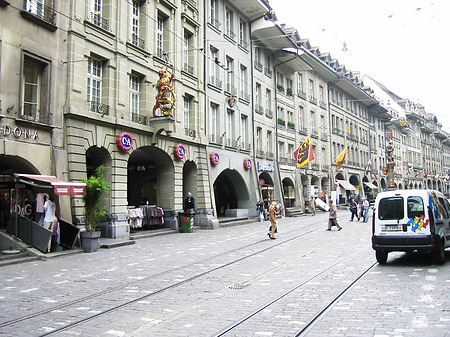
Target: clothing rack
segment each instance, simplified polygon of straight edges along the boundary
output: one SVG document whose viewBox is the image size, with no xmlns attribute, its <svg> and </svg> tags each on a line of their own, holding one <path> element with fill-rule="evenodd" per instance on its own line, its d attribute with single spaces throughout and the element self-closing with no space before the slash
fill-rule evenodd
<svg viewBox="0 0 450 337">
<path fill-rule="evenodd" d="M 155 225 L 159 226 L 164 224 L 164 212 L 162 208 L 155 205 L 143 205 L 136 207 L 127 207 L 127 218 L 131 228 L 134 229 L 140 229 L 146 226 L 155 226 Z"/>
</svg>

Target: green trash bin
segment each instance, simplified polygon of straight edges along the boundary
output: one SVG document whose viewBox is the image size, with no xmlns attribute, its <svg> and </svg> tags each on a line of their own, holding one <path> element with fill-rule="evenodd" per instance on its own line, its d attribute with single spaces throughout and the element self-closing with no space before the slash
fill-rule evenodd
<svg viewBox="0 0 450 337">
<path fill-rule="evenodd" d="M 194 220 L 194 214 L 188 213 L 179 213 L 179 223 L 181 227 L 181 232 L 186 233 L 191 233 L 193 232 Z"/>
</svg>

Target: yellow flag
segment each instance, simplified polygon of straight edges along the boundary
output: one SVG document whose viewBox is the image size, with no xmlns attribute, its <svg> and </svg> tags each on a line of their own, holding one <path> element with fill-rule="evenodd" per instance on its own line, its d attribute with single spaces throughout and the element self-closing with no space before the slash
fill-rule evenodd
<svg viewBox="0 0 450 337">
<path fill-rule="evenodd" d="M 341 168 L 344 162 L 346 155 L 348 151 L 348 147 L 345 147 L 343 151 L 340 153 L 336 159 L 337 167 L 339 169 Z"/>
</svg>

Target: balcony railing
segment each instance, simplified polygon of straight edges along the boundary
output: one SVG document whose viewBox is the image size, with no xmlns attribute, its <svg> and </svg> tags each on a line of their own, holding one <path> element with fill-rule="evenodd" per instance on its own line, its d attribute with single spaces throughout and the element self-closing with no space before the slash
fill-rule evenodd
<svg viewBox="0 0 450 337">
<path fill-rule="evenodd" d="M 226 90 L 227 92 L 235 95 L 237 92 L 236 86 L 235 88 L 232 84 L 233 83 L 226 83 Z"/>
<path fill-rule="evenodd" d="M 317 98 L 311 95 L 310 94 L 309 100 L 310 102 L 317 105 Z"/>
<path fill-rule="evenodd" d="M 259 105 L 260 104 L 255 104 L 255 111 L 260 114 L 263 114 L 264 113 L 264 109 L 263 106 Z"/>
<path fill-rule="evenodd" d="M 274 159 L 274 153 L 272 152 L 267 152 L 267 159 Z"/>
<path fill-rule="evenodd" d="M 239 98 L 244 100 L 246 101 L 250 101 L 250 95 L 243 91 L 240 91 Z"/>
<path fill-rule="evenodd" d="M 273 111 L 269 109 L 268 110 L 266 107 L 265 112 L 266 117 L 271 118 L 273 118 Z"/>
<path fill-rule="evenodd" d="M 230 39 L 234 41 L 236 36 L 236 34 L 231 30 L 227 29 L 225 32 L 225 35 L 229 37 Z"/>
<path fill-rule="evenodd" d="M 221 23 L 216 19 L 212 17 L 210 17 L 209 23 L 215 27 L 216 29 L 220 29 Z"/>
<path fill-rule="evenodd" d="M 56 14 L 55 10 L 51 7 L 47 6 L 43 4 L 43 1 L 33 0 L 27 0 L 29 1 L 25 1 L 25 11 L 46 22 L 52 25 L 55 25 L 55 20 Z"/>
<path fill-rule="evenodd" d="M 265 151 L 258 149 L 256 151 L 256 155 L 259 157 L 264 157 L 265 155 Z"/>
<path fill-rule="evenodd" d="M 248 50 L 249 46 L 249 42 L 242 40 L 239 41 L 239 46 L 246 50 Z"/>
<path fill-rule="evenodd" d="M 193 67 L 186 63 L 184 63 L 183 66 L 183 70 L 189 74 L 193 75 L 194 73 Z"/>
<path fill-rule="evenodd" d="M 134 33 L 131 37 L 131 44 L 132 44 L 137 47 L 141 49 L 145 49 L 145 40 L 140 38 L 135 34 Z"/>
<path fill-rule="evenodd" d="M 271 69 L 266 67 L 265 66 L 264 71 L 265 75 L 269 77 L 272 77 L 272 73 L 273 74 Z"/>
<path fill-rule="evenodd" d="M 185 135 L 191 137 L 195 138 L 196 136 L 196 130 L 194 129 L 185 128 L 184 131 L 185 129 Z"/>
<path fill-rule="evenodd" d="M 307 95 L 306 92 L 302 91 L 303 90 L 298 90 L 297 92 L 297 96 L 302 97 L 300 98 L 306 99 Z"/>
<path fill-rule="evenodd" d="M 132 113 L 131 117 L 132 121 L 133 122 L 144 125 L 149 125 L 149 121 L 150 121 L 148 117 L 147 116 L 143 116 L 136 113 Z"/>
<path fill-rule="evenodd" d="M 27 109 L 23 108 L 21 112 L 18 116 L 19 119 L 24 120 L 36 122 L 45 124 L 49 124 L 50 122 L 50 117 L 48 112 L 43 112 L 38 110 L 34 107 L 28 107 Z"/>
<path fill-rule="evenodd" d="M 222 88 L 222 81 L 219 79 L 213 76 L 210 76 L 209 79 L 209 84 L 210 84 L 218 88 Z"/>
<path fill-rule="evenodd" d="M 263 69 L 263 64 L 256 60 L 254 62 L 254 66 L 257 70 L 262 71 Z"/>
<path fill-rule="evenodd" d="M 223 144 L 223 138 L 218 136 L 214 134 L 211 134 L 210 137 L 210 142 L 214 144 L 221 145 Z"/>
<path fill-rule="evenodd" d="M 101 29 L 109 30 L 109 20 L 105 18 L 104 18 L 98 13 L 91 12 L 90 15 L 90 22 L 97 26 L 103 28 Z"/>
<path fill-rule="evenodd" d="M 104 104 L 102 103 L 91 101 L 92 102 L 87 102 L 89 103 L 90 111 L 95 112 L 96 112 L 102 115 L 102 116 L 109 115 L 109 105 Z"/>
</svg>

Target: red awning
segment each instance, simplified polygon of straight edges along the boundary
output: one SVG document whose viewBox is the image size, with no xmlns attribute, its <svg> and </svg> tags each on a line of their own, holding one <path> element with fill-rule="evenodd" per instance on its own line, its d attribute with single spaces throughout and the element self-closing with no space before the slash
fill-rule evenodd
<svg viewBox="0 0 450 337">
<path fill-rule="evenodd" d="M 48 186 L 40 186 L 49 188 L 53 187 L 55 195 L 86 195 L 86 184 L 84 183 L 69 182 L 59 179 L 54 176 L 39 175 L 21 174 L 15 175 L 19 178 L 19 182 L 38 186 L 37 184 L 41 182 L 48 184 Z"/>
</svg>

